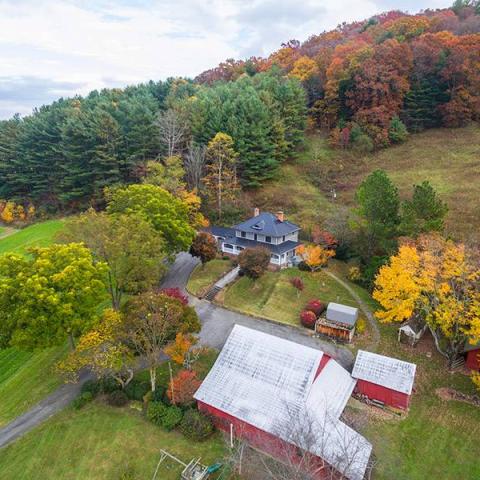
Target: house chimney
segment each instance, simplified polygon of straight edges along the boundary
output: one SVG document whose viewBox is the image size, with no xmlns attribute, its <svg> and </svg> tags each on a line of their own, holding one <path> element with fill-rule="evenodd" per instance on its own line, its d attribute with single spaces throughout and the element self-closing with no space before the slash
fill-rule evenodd
<svg viewBox="0 0 480 480">
<path fill-rule="evenodd" d="M 276 214 L 277 220 L 281 222 L 284 222 L 284 212 L 282 211 L 277 211 Z"/>
<path fill-rule="evenodd" d="M 254 210 L 254 214 L 253 212 L 254 217 L 257 217 L 260 213 L 260 212 L 259 208 L 255 207 Z"/>
</svg>

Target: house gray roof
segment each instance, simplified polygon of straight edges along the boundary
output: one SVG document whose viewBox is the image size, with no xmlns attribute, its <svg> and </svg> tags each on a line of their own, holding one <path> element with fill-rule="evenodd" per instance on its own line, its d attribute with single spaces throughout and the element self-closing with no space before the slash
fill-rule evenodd
<svg viewBox="0 0 480 480">
<path fill-rule="evenodd" d="M 233 228 L 217 226 L 210 226 L 205 228 L 202 230 L 216 236 L 226 238 L 226 237 L 230 237 L 235 235 L 235 231 Z"/>
<path fill-rule="evenodd" d="M 286 220 L 280 221 L 274 214 L 267 212 L 263 212 L 258 215 L 253 217 L 246 221 L 238 224 L 233 227 L 234 229 L 252 233 L 260 233 L 264 235 L 277 237 L 289 234 L 300 230 L 299 226 Z"/>
<path fill-rule="evenodd" d="M 328 305 L 326 315 L 327 320 L 331 321 L 352 327 L 354 326 L 358 318 L 358 309 L 353 307 L 348 306 L 331 302 Z"/>
<path fill-rule="evenodd" d="M 240 246 L 246 248 L 253 248 L 264 247 L 271 251 L 271 253 L 280 255 L 287 252 L 292 250 L 300 245 L 300 242 L 288 241 L 282 243 L 278 245 L 255 241 L 233 236 L 235 237 L 231 237 L 225 238 L 224 243 Z"/>
<path fill-rule="evenodd" d="M 352 377 L 382 386 L 400 392 L 410 395 L 412 391 L 416 369 L 416 365 L 408 362 L 370 352 L 359 350 L 357 356 L 352 373 Z"/>
</svg>

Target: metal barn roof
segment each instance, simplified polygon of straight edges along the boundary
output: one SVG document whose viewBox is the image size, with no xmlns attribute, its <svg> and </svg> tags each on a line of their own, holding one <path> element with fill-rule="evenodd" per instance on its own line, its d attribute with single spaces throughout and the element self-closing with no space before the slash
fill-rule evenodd
<svg viewBox="0 0 480 480">
<path fill-rule="evenodd" d="M 332 302 L 330 302 L 327 308 L 326 317 L 328 320 L 351 326 L 354 326 L 358 318 L 358 309 L 353 307 L 348 306 Z"/>
<path fill-rule="evenodd" d="M 400 392 L 407 394 L 411 394 L 413 386 L 416 369 L 416 365 L 408 362 L 370 352 L 359 350 L 357 355 L 352 374 L 354 378 L 364 380 Z"/>
<path fill-rule="evenodd" d="M 302 447 L 294 437 L 292 431 L 308 418 L 314 418 L 316 444 L 308 448 L 311 452 L 321 457 L 344 473 L 350 480 L 359 480 L 363 477 L 371 451 L 371 445 L 360 435 L 338 420 L 354 387 L 355 381 L 335 360 L 329 360 L 315 381 L 315 376 L 324 352 L 241 326 L 235 325 L 216 362 L 195 395 L 196 399 L 269 433 Z M 357 458 L 345 465 L 345 451 L 354 451 Z"/>
</svg>

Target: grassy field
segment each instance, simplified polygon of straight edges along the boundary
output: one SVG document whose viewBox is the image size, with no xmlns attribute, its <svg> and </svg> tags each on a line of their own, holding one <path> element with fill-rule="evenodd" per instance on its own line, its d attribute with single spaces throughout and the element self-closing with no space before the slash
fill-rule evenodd
<svg viewBox="0 0 480 480">
<path fill-rule="evenodd" d="M 145 420 L 139 412 L 128 407 L 119 409 L 107 406 L 97 401 L 79 410 L 67 409 L 2 451 L 0 458 L 0 480 L 16 479 L 55 480 L 88 479 L 119 480 L 128 467 L 134 474 L 134 479 L 150 479 L 154 472 L 162 448 L 177 456 L 188 463 L 193 457 L 201 457 L 203 463 L 210 464 L 221 459 L 224 453 L 224 442 L 220 435 L 216 435 L 204 442 L 190 442 L 177 432 L 167 432 Z M 173 463 L 167 462 L 157 475 L 157 480 L 178 480 L 181 468 Z"/>
<path fill-rule="evenodd" d="M 416 363 L 417 369 L 415 388 L 409 413 L 405 419 L 386 419 L 377 415 L 365 414 L 364 410 L 357 412 L 365 426 L 362 431 L 373 444 L 378 463 L 374 480 L 422 480 L 426 478 L 438 478 L 444 480 L 475 480 L 480 478 L 480 462 L 478 456 L 478 437 L 480 433 L 480 409 L 462 402 L 441 400 L 434 391 L 441 387 L 449 387 L 468 394 L 474 393 L 474 387 L 468 376 L 461 373 L 452 374 L 447 371 L 444 359 L 436 351 L 431 338 L 427 334 L 416 349 L 396 342 L 397 326 L 380 325 L 382 337 L 378 352 Z"/>
<path fill-rule="evenodd" d="M 27 410 L 56 388 L 60 383 L 60 378 L 52 372 L 53 366 L 66 352 L 66 348 L 55 348 L 47 349 L 34 353 L 21 351 L 15 348 L 9 348 L 0 351 L 0 427 Z"/>
<path fill-rule="evenodd" d="M 187 286 L 188 291 L 194 295 L 201 296 L 206 293 L 209 287 L 219 279 L 232 268 L 231 260 L 215 259 L 203 265 L 199 265 L 196 267 L 189 279 Z"/>
<path fill-rule="evenodd" d="M 275 178 L 260 189 L 249 194 L 249 204 L 273 211 L 283 209 L 289 218 L 297 222 L 306 230 L 330 217 L 341 206 L 351 207 L 355 205 L 354 194 L 361 181 L 374 170 L 380 168 L 385 169 L 399 188 L 401 198 L 410 197 L 413 184 L 429 180 L 449 206 L 450 210 L 447 217 L 447 229 L 457 238 L 480 240 L 476 225 L 480 216 L 480 129 L 477 125 L 460 129 L 434 129 L 410 136 L 409 140 L 404 144 L 366 155 L 358 155 L 351 152 L 331 149 L 324 135 L 318 134 L 308 136 L 305 151 L 295 160 L 284 164 Z M 332 200 L 332 186 L 336 192 L 336 201 Z"/>
<path fill-rule="evenodd" d="M 11 252 L 25 254 L 28 248 L 34 246 L 44 247 L 51 244 L 55 235 L 62 227 L 64 222 L 61 220 L 50 220 L 44 222 L 31 225 L 15 233 L 0 240 L 0 254 Z"/>
<path fill-rule="evenodd" d="M 247 277 L 242 277 L 225 290 L 223 297 L 224 306 L 246 313 L 294 325 L 299 325 L 299 315 L 308 301 L 316 298 L 326 303 L 332 301 L 358 307 L 357 303 L 345 289 L 322 271 L 314 273 L 300 271 L 293 268 L 274 272 L 268 272 L 255 282 Z M 299 295 L 289 281 L 294 275 L 303 278 L 305 288 Z"/>
</svg>

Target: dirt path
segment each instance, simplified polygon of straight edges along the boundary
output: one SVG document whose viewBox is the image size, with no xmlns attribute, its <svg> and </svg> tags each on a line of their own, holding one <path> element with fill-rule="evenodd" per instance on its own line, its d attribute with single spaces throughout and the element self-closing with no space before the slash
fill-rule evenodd
<svg viewBox="0 0 480 480">
<path fill-rule="evenodd" d="M 356 300 L 367 319 L 369 323 L 372 330 L 372 340 L 370 348 L 372 350 L 376 350 L 380 341 L 380 333 L 377 322 L 372 312 L 365 302 L 363 301 L 353 288 L 331 271 L 325 270 L 323 271 L 348 291 L 352 296 Z"/>
<path fill-rule="evenodd" d="M 4 226 L 2 231 L 0 233 L 0 239 L 6 238 L 7 237 L 19 231 L 19 230 L 12 227 L 6 226 Z"/>
</svg>

